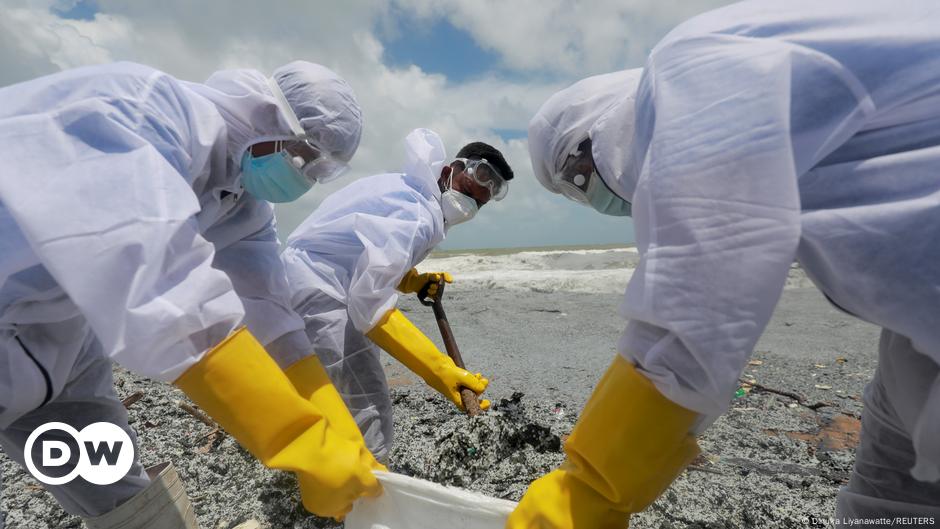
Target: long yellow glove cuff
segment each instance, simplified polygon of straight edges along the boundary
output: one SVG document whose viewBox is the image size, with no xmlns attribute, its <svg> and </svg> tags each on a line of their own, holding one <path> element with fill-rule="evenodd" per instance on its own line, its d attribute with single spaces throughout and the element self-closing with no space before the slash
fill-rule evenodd
<svg viewBox="0 0 940 529">
<path fill-rule="evenodd" d="M 489 381 L 480 374 L 475 375 L 456 366 L 452 359 L 444 354 L 416 327 L 398 309 L 391 309 L 366 336 L 423 379 L 432 387 L 450 400 L 461 409 L 464 409 L 459 392 L 461 385 L 478 394 L 483 393 Z M 490 404 L 489 400 L 480 400 L 481 409 L 488 409 Z"/>
<path fill-rule="evenodd" d="M 416 268 L 411 268 L 402 278 L 397 288 L 400 291 L 404 293 L 419 293 L 430 282 L 427 295 L 432 298 L 436 297 L 439 282 L 442 278 L 446 283 L 450 283 L 454 280 L 448 272 L 431 272 L 422 274 L 417 272 Z"/>
<path fill-rule="evenodd" d="M 313 355 L 296 362 L 286 369 L 285 373 L 297 391 L 299 395 L 313 404 L 326 415 L 331 426 L 344 437 L 353 441 L 364 443 L 361 432 L 341 396 L 333 384 L 318 357 Z M 381 470 L 387 470 L 384 466 L 377 464 L 376 469 Z"/>
<path fill-rule="evenodd" d="M 303 503 L 306 509 L 321 516 L 342 517 L 349 511 L 354 500 L 363 495 L 373 496 L 381 493 L 381 488 L 371 472 L 374 460 L 364 444 L 351 441 L 334 430 L 319 409 L 299 395 L 287 377 L 247 329 L 242 328 L 214 348 L 199 362 L 187 370 L 175 383 L 243 446 L 269 468 L 291 471 L 297 473 Z"/>
<path fill-rule="evenodd" d="M 621 529 L 627 524 L 630 514 L 643 510 L 662 493 L 699 452 L 695 437 L 689 433 L 698 414 L 674 403 L 662 395 L 648 379 L 636 371 L 632 364 L 618 355 L 595 389 L 565 445 L 567 460 L 556 470 L 533 483 L 506 524 L 507 529 L 518 529 L 536 527 L 547 529 Z"/>
</svg>

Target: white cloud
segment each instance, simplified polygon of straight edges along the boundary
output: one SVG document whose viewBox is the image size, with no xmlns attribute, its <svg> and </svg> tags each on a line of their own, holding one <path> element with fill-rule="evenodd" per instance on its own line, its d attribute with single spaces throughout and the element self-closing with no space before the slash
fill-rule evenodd
<svg viewBox="0 0 940 529">
<path fill-rule="evenodd" d="M 493 129 L 526 129 L 528 120 L 551 93 L 587 74 L 639 65 L 648 48 L 668 29 L 709 2 L 523 0 L 504 2 L 493 0 L 360 0 L 348 2 L 258 2 L 246 0 L 165 0 L 158 2 L 98 0 L 99 11 L 92 20 L 66 20 L 52 13 L 53 0 L 0 0 L 0 85 L 20 81 L 66 68 L 115 60 L 131 60 L 157 67 L 183 79 L 200 81 L 219 68 L 251 67 L 270 73 L 274 68 L 297 58 L 322 63 L 345 77 L 357 92 L 365 117 L 365 133 L 351 171 L 352 178 L 398 169 L 402 160 L 402 139 L 412 128 L 427 127 L 440 133 L 451 154 L 467 141 L 482 140 L 502 149 L 518 175 L 505 201 L 486 207 L 475 221 L 454 231 L 451 244 L 488 246 L 490 240 L 503 244 L 576 242 L 588 226 L 609 237 L 623 229 L 618 219 L 600 219 L 587 210 L 543 191 L 532 176 L 525 140 L 502 141 Z M 512 75 L 510 79 L 493 74 L 459 84 L 415 66 L 389 67 L 376 29 L 394 27 L 393 13 L 401 13 L 428 23 L 442 17 L 468 33 L 480 47 L 494 51 Z M 325 195 L 345 184 L 341 182 L 322 187 L 278 211 L 283 235 L 303 219 Z"/>
<path fill-rule="evenodd" d="M 3 55 L 0 70 L 0 84 L 4 85 L 71 67 L 110 61 L 109 52 L 79 30 L 74 21 L 64 20 L 50 13 L 48 4 L 36 3 L 31 5 L 11 6 L 5 7 L 0 22 L 0 49 Z"/>
<path fill-rule="evenodd" d="M 453 25 L 470 33 L 480 46 L 499 53 L 508 68 L 535 71 L 546 71 L 579 76 L 641 66 L 649 50 L 660 38 L 680 21 L 728 2 L 716 0 L 516 0 L 509 2 L 501 0 L 478 0 L 470 2 L 458 0 L 395 0 L 396 5 L 419 18 L 445 17 Z"/>
</svg>

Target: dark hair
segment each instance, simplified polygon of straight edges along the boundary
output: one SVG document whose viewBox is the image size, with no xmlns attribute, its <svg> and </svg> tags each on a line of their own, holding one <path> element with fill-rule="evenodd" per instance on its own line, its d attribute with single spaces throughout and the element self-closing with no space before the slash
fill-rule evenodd
<svg viewBox="0 0 940 529">
<path fill-rule="evenodd" d="M 503 177 L 507 181 L 513 179 L 514 175 L 512 170 L 500 151 L 488 144 L 481 142 L 473 142 L 462 147 L 456 156 L 457 158 L 478 159 L 486 159 Z"/>
</svg>

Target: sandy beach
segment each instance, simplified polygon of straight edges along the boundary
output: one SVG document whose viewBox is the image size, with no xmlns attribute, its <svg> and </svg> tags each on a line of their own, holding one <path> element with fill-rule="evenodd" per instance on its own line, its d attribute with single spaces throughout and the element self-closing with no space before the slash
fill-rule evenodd
<svg viewBox="0 0 940 529">
<path fill-rule="evenodd" d="M 616 309 L 638 255 L 631 249 L 583 249 L 516 252 L 458 252 L 432 256 L 420 268 L 451 271 L 456 280 L 445 293 L 445 307 L 468 368 L 485 374 L 491 381 L 487 395 L 496 405 L 488 415 L 469 420 L 389 357 L 384 357 L 395 404 L 396 440 L 389 469 L 511 500 L 519 500 L 528 482 L 562 462 L 561 443 L 612 356 L 624 324 Z M 809 527 L 810 518 L 823 519 L 833 515 L 836 492 L 849 476 L 857 440 L 862 390 L 875 371 L 878 329 L 837 311 L 794 266 L 778 308 L 743 376 L 742 388 L 729 409 L 700 439 L 703 454 L 649 510 L 634 517 L 631 528 L 694 528 Z M 204 529 L 226 529 L 251 518 L 270 528 L 337 528 L 337 523 L 308 516 L 300 505 L 293 476 L 264 469 L 231 438 L 198 421 L 177 404 L 186 397 L 173 387 L 141 378 L 116 367 L 119 396 L 142 395 L 128 408 L 139 437 L 140 456 L 146 466 L 170 459 L 177 465 Z M 3 515 L 8 528 L 79 528 L 81 521 L 64 513 L 38 483 L 0 453 Z M 403 296 L 399 307 L 442 348 L 431 310 Z"/>
</svg>

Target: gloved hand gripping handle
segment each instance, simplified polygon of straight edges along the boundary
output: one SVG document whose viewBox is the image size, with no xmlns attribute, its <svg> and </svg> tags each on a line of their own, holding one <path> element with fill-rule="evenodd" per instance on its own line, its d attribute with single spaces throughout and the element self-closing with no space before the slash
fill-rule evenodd
<svg viewBox="0 0 940 529">
<path fill-rule="evenodd" d="M 438 283 L 437 294 L 432 298 L 428 298 L 428 293 L 431 283 L 428 284 L 417 293 L 420 302 L 426 306 L 431 306 L 438 324 L 447 354 L 459 368 L 466 369 L 459 350 L 442 305 L 442 298 L 446 281 L 442 279 Z M 469 389 L 461 387 L 460 392 L 462 403 L 468 415 L 472 417 L 482 413 L 477 395 Z"/>
</svg>

